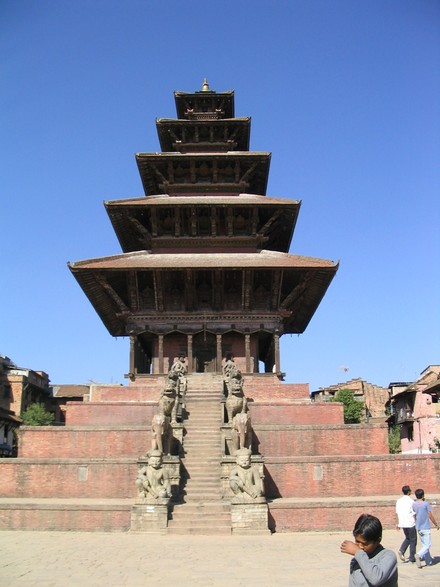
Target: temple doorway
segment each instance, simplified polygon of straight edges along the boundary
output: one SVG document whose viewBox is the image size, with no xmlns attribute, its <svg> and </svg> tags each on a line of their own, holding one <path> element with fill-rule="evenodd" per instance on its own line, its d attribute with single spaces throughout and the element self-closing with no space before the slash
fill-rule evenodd
<svg viewBox="0 0 440 587">
<path fill-rule="evenodd" d="M 193 346 L 193 371 L 199 373 L 216 373 L 216 338 L 214 334 L 205 332 L 194 335 Z"/>
</svg>

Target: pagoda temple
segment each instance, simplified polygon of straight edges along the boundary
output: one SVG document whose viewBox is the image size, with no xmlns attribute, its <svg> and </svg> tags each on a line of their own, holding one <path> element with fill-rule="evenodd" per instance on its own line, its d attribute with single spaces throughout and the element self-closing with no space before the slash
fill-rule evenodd
<svg viewBox="0 0 440 587">
<path fill-rule="evenodd" d="M 266 196 L 271 153 L 249 151 L 250 117 L 234 117 L 234 91 L 218 92 L 210 90 L 206 79 L 201 90 L 193 93 L 174 92 L 177 119 L 157 119 L 156 124 L 162 153 L 136 153 L 136 159 L 145 196 L 106 202 L 105 206 L 123 251 L 120 255 L 75 262 L 68 266 L 112 336 L 130 336 L 129 377 L 131 381 L 153 374 L 167 373 L 175 356 L 186 355 L 188 373 L 220 372 L 225 356 L 232 354 L 237 365 L 245 373 L 273 372 L 281 376 L 279 340 L 283 334 L 304 332 L 337 270 L 335 262 L 288 253 L 300 207 L 300 201 Z"/>
<path fill-rule="evenodd" d="M 81 401 L 66 401 L 64 426 L 21 426 L 18 436 L 18 458 L 0 459 L 0 529 L 158 532 L 172 534 L 253 534 L 273 532 L 348 530 L 364 510 L 378 516 L 387 529 L 395 526 L 395 500 L 408 473 L 432 495 L 439 492 L 440 454 L 389 455 L 387 423 L 345 424 L 342 402 L 311 402 L 308 383 L 284 383 L 280 358 L 280 336 L 304 332 L 339 266 L 331 261 L 289 254 L 301 202 L 265 196 L 271 153 L 249 151 L 250 118 L 235 118 L 233 92 L 214 93 L 205 81 L 200 92 L 175 94 L 177 118 L 156 120 L 162 153 L 137 153 L 136 158 L 145 196 L 105 203 L 123 252 L 119 255 L 76 262 L 69 267 L 112 336 L 130 336 L 129 385 L 92 383 Z M 156 496 L 149 490 L 148 474 L 156 483 Z"/>
</svg>

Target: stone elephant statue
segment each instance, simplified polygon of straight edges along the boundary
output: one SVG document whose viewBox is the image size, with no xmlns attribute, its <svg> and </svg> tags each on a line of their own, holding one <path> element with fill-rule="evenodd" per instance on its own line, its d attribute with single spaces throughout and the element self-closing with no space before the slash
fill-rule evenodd
<svg viewBox="0 0 440 587">
<path fill-rule="evenodd" d="M 173 431 L 169 417 L 162 413 L 160 413 L 153 416 L 151 427 L 152 443 L 151 450 L 158 450 L 167 455 L 171 454 L 172 443 L 173 439 Z"/>
<path fill-rule="evenodd" d="M 251 418 L 248 412 L 242 411 L 233 417 L 231 428 L 232 428 L 232 443 L 234 452 L 244 448 L 252 450 L 252 439 L 253 431 L 251 422 Z"/>
</svg>

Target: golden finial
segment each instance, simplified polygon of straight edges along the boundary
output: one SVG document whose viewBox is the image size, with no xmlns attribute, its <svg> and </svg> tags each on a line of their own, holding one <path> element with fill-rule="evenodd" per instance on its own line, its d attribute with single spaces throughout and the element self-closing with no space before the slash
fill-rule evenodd
<svg viewBox="0 0 440 587">
<path fill-rule="evenodd" d="M 202 91 L 206 92 L 211 90 L 209 90 L 209 85 L 207 80 L 205 77 L 202 87 Z"/>
</svg>

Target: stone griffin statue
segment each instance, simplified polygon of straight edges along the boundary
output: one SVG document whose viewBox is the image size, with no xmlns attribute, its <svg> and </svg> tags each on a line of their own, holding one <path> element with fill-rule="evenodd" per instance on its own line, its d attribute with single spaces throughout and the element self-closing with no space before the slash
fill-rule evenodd
<svg viewBox="0 0 440 587">
<path fill-rule="evenodd" d="M 251 451 L 246 448 L 241 448 L 236 454 L 236 464 L 232 469 L 229 478 L 229 484 L 231 489 L 234 494 L 235 498 L 241 501 L 253 501 L 264 496 L 264 491 L 263 482 L 261 478 L 257 467 L 251 465 Z"/>
<path fill-rule="evenodd" d="M 160 397 L 159 402 L 159 412 L 166 416 L 171 417 L 171 421 L 176 424 L 177 418 L 177 397 L 178 393 L 177 386 L 177 375 L 170 376 L 171 372 L 170 372 L 165 382 L 165 385 Z"/>
<path fill-rule="evenodd" d="M 232 426 L 232 422 L 235 415 L 239 413 L 247 410 L 247 401 L 243 391 L 243 382 L 241 373 L 239 370 L 237 376 L 231 377 L 227 383 L 228 395 L 226 399 L 226 409 L 229 422 Z"/>
<path fill-rule="evenodd" d="M 162 464 L 162 454 L 160 450 L 151 450 L 149 453 L 148 465 L 142 467 L 139 471 L 136 481 L 136 485 L 138 492 L 138 497 L 144 499 L 149 502 L 154 502 L 160 499 L 169 499 L 171 496 L 171 486 L 168 473 Z"/>
</svg>

